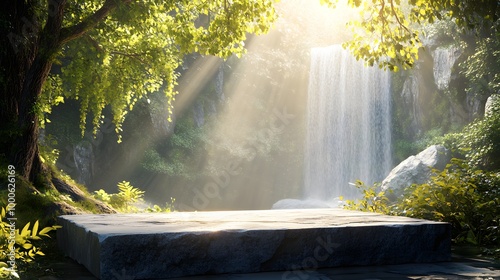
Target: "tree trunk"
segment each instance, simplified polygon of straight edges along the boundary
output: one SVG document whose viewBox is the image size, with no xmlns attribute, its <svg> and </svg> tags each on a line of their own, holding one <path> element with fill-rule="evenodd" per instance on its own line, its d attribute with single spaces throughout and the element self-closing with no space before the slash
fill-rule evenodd
<svg viewBox="0 0 500 280">
<path fill-rule="evenodd" d="M 37 74 L 37 78 L 26 74 L 32 72 L 34 64 L 30 56 L 25 56 L 20 64 L 18 59 L 11 59 L 9 63 L 27 66 L 26 68 L 13 70 L 5 76 L 8 79 L 5 85 L 8 90 L 2 89 L 2 98 L 9 101 L 1 104 L 1 114 L 0 119 L 2 128 L 1 153 L 5 156 L 9 164 L 13 165 L 16 169 L 17 174 L 27 178 L 31 181 L 35 178 L 35 174 L 40 171 L 41 167 L 38 145 L 38 120 L 36 110 L 36 102 L 41 92 L 41 86 L 48 73 L 47 67 L 50 70 L 50 63 L 45 62 L 36 68 L 40 67 L 44 70 Z M 2 62 L 7 61 L 4 58 Z"/>
<path fill-rule="evenodd" d="M 38 142 L 39 130 L 38 121 L 39 107 L 37 103 L 42 92 L 42 87 L 49 74 L 55 54 L 61 49 L 64 44 L 81 36 L 94 27 L 119 5 L 128 3 L 132 0 L 106 0 L 99 9 L 75 25 L 62 28 L 64 9 L 67 0 L 53 0 L 49 1 L 29 0 L 12 0 L 6 2 L 0 10 L 0 44 L 5 47 L 0 50 L 0 159 L 5 158 L 8 164 L 15 165 L 16 173 L 34 182 L 42 167 L 39 152 Z M 41 16 L 46 16 L 43 29 L 39 22 Z M 47 11 L 47 15 L 41 15 L 43 9 Z M 46 6 L 42 8 L 43 2 Z"/>
<path fill-rule="evenodd" d="M 17 152 L 14 156 L 13 161 L 20 175 L 24 176 L 33 182 L 36 178 L 37 174 L 41 171 L 41 163 L 38 144 L 39 128 L 37 110 L 37 101 L 41 94 L 43 84 L 47 77 L 52 64 L 49 60 L 36 57 L 26 75 L 21 93 L 21 100 L 24 101 L 18 105 L 18 125 L 21 133 L 17 138 L 16 142 L 17 146 Z"/>
<path fill-rule="evenodd" d="M 28 116 L 20 116 L 19 111 L 22 100 L 23 90 L 26 78 L 26 74 L 34 61 L 37 45 L 35 36 L 37 27 L 34 21 L 34 13 L 25 1 L 9 1 L 1 12 L 2 22 L 6 22 L 10 24 L 2 24 L 1 29 L 2 45 L 5 49 L 1 53 L 2 76 L 5 80 L 2 80 L 1 95 L 2 100 L 0 117 L 2 138 L 1 152 L 6 159 L 8 164 L 14 165 L 17 173 L 28 178 L 32 168 L 34 156 L 37 150 L 36 144 L 32 146 L 22 145 L 23 138 L 36 131 L 36 127 L 20 125 L 21 119 L 26 120 Z M 20 158 L 24 157 L 28 150 L 30 159 L 21 163 Z M 27 107 L 28 103 L 23 105 Z M 27 128 L 31 127 L 31 131 Z"/>
<path fill-rule="evenodd" d="M 2 76 L 0 96 L 1 100 L 0 107 L 0 156 L 4 156 L 9 164 L 13 165 L 16 169 L 16 173 L 28 179 L 33 182 L 42 168 L 39 154 L 38 139 L 39 128 L 37 103 L 42 91 L 43 84 L 47 78 L 52 64 L 53 55 L 60 49 L 59 34 L 61 26 L 64 1 L 51 3 L 49 16 L 43 29 L 43 31 L 36 17 L 37 1 L 9 1 L 0 13 L 1 20 L 0 31 L 1 42 L 5 49 L 0 53 L 1 65 L 0 71 Z"/>
</svg>

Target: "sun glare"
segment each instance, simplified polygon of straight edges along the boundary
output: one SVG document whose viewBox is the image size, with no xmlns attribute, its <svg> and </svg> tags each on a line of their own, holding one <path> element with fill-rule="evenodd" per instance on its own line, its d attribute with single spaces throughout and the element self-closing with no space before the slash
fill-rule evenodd
<svg viewBox="0 0 500 280">
<path fill-rule="evenodd" d="M 163 192 L 167 188 L 179 190 L 175 197 L 195 210 L 268 208 L 274 199 L 273 193 L 283 193 L 286 187 L 276 184 L 276 172 L 280 173 L 286 168 L 288 160 L 299 161 L 303 153 L 302 142 L 304 138 L 304 120 L 307 98 L 307 90 L 311 48 L 339 44 L 351 38 L 345 24 L 356 15 L 355 11 L 340 2 L 335 10 L 322 5 L 318 1 L 296 0 L 284 0 L 277 4 L 278 20 L 268 34 L 250 37 L 246 42 L 247 53 L 240 59 L 233 57 L 226 61 L 210 56 L 204 57 L 198 56 L 187 63 L 179 81 L 177 89 L 179 93 L 174 104 L 174 116 L 192 113 L 187 111 L 221 71 L 223 71 L 223 93 L 224 99 L 217 110 L 215 125 L 210 127 L 208 138 L 217 145 L 209 145 L 204 156 L 198 164 L 199 174 L 212 174 L 211 178 L 226 178 L 227 182 L 217 184 L 219 179 L 198 182 L 194 185 L 184 186 L 185 182 L 162 181 L 162 176 L 151 178 L 147 192 L 160 200 L 165 200 Z M 293 150 L 295 155 L 284 156 L 279 154 L 272 156 L 278 164 L 268 171 L 263 171 L 262 163 L 254 159 L 260 155 L 269 155 L 275 153 L 280 144 L 280 137 L 289 137 L 297 139 L 295 147 L 286 147 Z M 226 177 L 226 166 L 234 162 L 240 172 Z M 300 181 L 300 174 L 296 174 L 296 178 L 289 178 L 290 181 Z M 291 191 L 299 189 L 299 186 L 289 187 Z"/>
</svg>

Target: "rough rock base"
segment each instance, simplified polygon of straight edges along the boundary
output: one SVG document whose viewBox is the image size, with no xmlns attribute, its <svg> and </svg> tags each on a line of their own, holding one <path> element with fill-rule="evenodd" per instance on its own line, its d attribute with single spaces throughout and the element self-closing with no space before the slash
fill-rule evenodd
<svg viewBox="0 0 500 280">
<path fill-rule="evenodd" d="M 285 271 L 359 265 L 373 265 L 449 261 L 451 257 L 450 225 L 444 223 L 336 209 L 290 209 L 282 210 L 200 212 L 180 212 L 161 214 L 125 214 L 60 216 L 59 223 L 64 227 L 57 231 L 60 248 L 69 256 L 82 264 L 99 279 L 115 279 L 120 276 L 130 279 L 162 279 L 193 275 L 274 271 Z"/>
</svg>

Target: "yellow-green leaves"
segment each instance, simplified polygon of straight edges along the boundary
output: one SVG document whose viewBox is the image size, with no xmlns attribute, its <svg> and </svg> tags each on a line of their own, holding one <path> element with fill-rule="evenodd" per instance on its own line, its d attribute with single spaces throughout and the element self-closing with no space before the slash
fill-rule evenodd
<svg viewBox="0 0 500 280">
<path fill-rule="evenodd" d="M 455 22 L 458 28 L 474 30 L 479 33 L 483 30 L 489 30 L 493 26 L 499 26 L 494 21 L 498 18 L 497 9 L 491 8 L 499 6 L 496 0 L 477 1 L 473 0 L 453 1 L 413 0 L 402 1 L 398 0 L 347 0 L 352 7 L 360 9 L 360 20 L 349 24 L 354 32 L 352 40 L 344 44 L 346 48 L 350 49 L 356 58 L 365 60 L 368 65 L 373 65 L 377 64 L 382 68 L 393 70 L 400 68 L 405 69 L 412 67 L 418 58 L 418 50 L 421 46 L 418 30 L 424 25 L 433 23 L 438 20 L 447 20 Z M 322 3 L 334 8 L 336 0 L 321 0 Z M 379 40 L 376 44 L 372 44 L 375 40 Z"/>
<path fill-rule="evenodd" d="M 396 53 L 393 47 L 390 47 L 387 51 L 387 55 L 391 58 L 393 59 L 396 58 Z"/>
<path fill-rule="evenodd" d="M 36 220 L 32 227 L 30 222 L 23 226 L 20 231 L 15 222 L 9 221 L 6 217 L 7 212 L 4 207 L 1 208 L 0 223 L 0 240 L 4 240 L 0 244 L 0 278 L 14 277 L 19 278 L 16 268 L 7 264 L 10 259 L 9 253 L 15 255 L 16 262 L 32 262 L 37 255 L 43 256 L 44 254 L 39 248 L 33 245 L 32 240 L 41 240 L 42 236 L 51 238 L 48 233 L 62 227 L 57 225 L 43 228 L 42 230 L 39 230 L 39 222 Z M 13 242 L 10 242 L 13 236 Z"/>
<path fill-rule="evenodd" d="M 375 184 L 371 186 L 367 186 L 361 180 L 356 180 L 355 187 L 361 191 L 363 195 L 363 198 L 358 200 L 346 200 L 344 208 L 346 209 L 359 211 L 370 212 L 375 212 L 385 214 L 390 214 L 391 211 L 389 199 L 384 191 L 379 190 L 379 184 Z"/>
<path fill-rule="evenodd" d="M 102 189 L 94 192 L 93 194 L 95 198 L 107 203 L 112 207 L 117 210 L 121 212 L 131 213 L 132 212 L 138 212 L 139 210 L 135 204 L 143 201 L 144 191 L 134 187 L 127 181 L 124 181 L 117 184 L 119 192 L 114 194 L 109 194 Z"/>
<path fill-rule="evenodd" d="M 421 46 L 420 40 L 417 32 L 412 30 L 409 24 L 409 15 L 407 11 L 400 6 L 400 1 L 388 0 L 372 0 L 356 1 L 350 0 L 350 5 L 356 7 L 363 7 L 360 11 L 360 20 L 352 22 L 349 24 L 354 34 L 352 40 L 344 43 L 344 47 L 349 49 L 357 59 L 363 59 L 367 65 L 372 66 L 377 65 L 381 68 L 397 71 L 401 68 L 406 69 L 411 68 L 418 58 L 418 50 Z M 424 9 L 422 12 L 427 13 Z"/>
<path fill-rule="evenodd" d="M 43 95 L 62 96 L 79 100 L 81 105 L 80 126 L 83 135 L 86 128 L 87 115 L 91 115 L 92 126 L 96 134 L 104 107 L 110 106 L 113 113 L 113 120 L 119 133 L 125 117 L 138 101 L 153 92 L 163 91 L 169 100 L 169 112 L 172 113 L 172 103 L 177 93 L 175 89 L 178 76 L 177 70 L 181 64 L 185 55 L 195 52 L 205 55 L 213 55 L 226 58 L 234 54 L 240 56 L 245 52 L 244 45 L 248 33 L 259 34 L 267 32 L 277 17 L 274 8 L 274 0 L 215 0 L 211 1 L 199 0 L 178 0 L 174 1 L 152 0 L 144 0 L 118 6 L 113 13 L 84 35 L 63 47 L 61 73 L 52 77 L 64 83 L 45 88 Z M 63 25 L 68 26 L 77 24 L 100 8 L 103 1 L 91 0 L 83 3 L 68 3 Z"/>
<path fill-rule="evenodd" d="M 145 192 L 139 189 L 134 187 L 127 181 L 124 181 L 117 184 L 119 192 L 117 193 L 109 194 L 105 191 L 101 189 L 93 192 L 93 196 L 97 199 L 108 204 L 116 210 L 123 213 L 130 213 L 145 212 L 149 213 L 156 212 L 169 212 L 174 211 L 174 205 L 175 199 L 171 197 L 171 202 L 165 202 L 165 209 L 157 205 L 149 206 L 144 209 L 139 209 L 136 204 L 140 202 L 144 202 L 143 197 Z"/>
</svg>

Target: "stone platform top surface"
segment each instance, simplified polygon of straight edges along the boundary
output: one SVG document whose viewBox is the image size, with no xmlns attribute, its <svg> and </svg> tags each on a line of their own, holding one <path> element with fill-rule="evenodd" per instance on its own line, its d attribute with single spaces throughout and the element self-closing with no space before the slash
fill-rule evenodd
<svg viewBox="0 0 500 280">
<path fill-rule="evenodd" d="M 125 268 L 135 279 L 159 279 L 198 275 L 238 273 L 252 273 L 266 271 L 291 271 L 301 267 L 312 268 L 409 263 L 443 261 L 450 260 L 450 229 L 448 224 L 409 218 L 331 208 L 318 209 L 299 209 L 235 211 L 189 212 L 60 216 L 59 222 L 63 227 L 57 231 L 59 246 L 67 255 L 81 263 L 99 279 L 112 279 L 117 272 Z"/>
<path fill-rule="evenodd" d="M 295 229 L 345 227 L 408 225 L 415 224 L 440 224 L 437 222 L 403 217 L 382 215 L 374 213 L 352 211 L 335 208 L 326 209 L 296 209 L 274 210 L 230 211 L 190 212 L 157 213 L 89 215 L 68 215 L 60 217 L 74 223 L 79 224 L 88 230 L 100 234 L 100 239 L 112 235 L 147 234 L 162 233 L 187 233 L 221 231 L 233 231 Z"/>
</svg>

